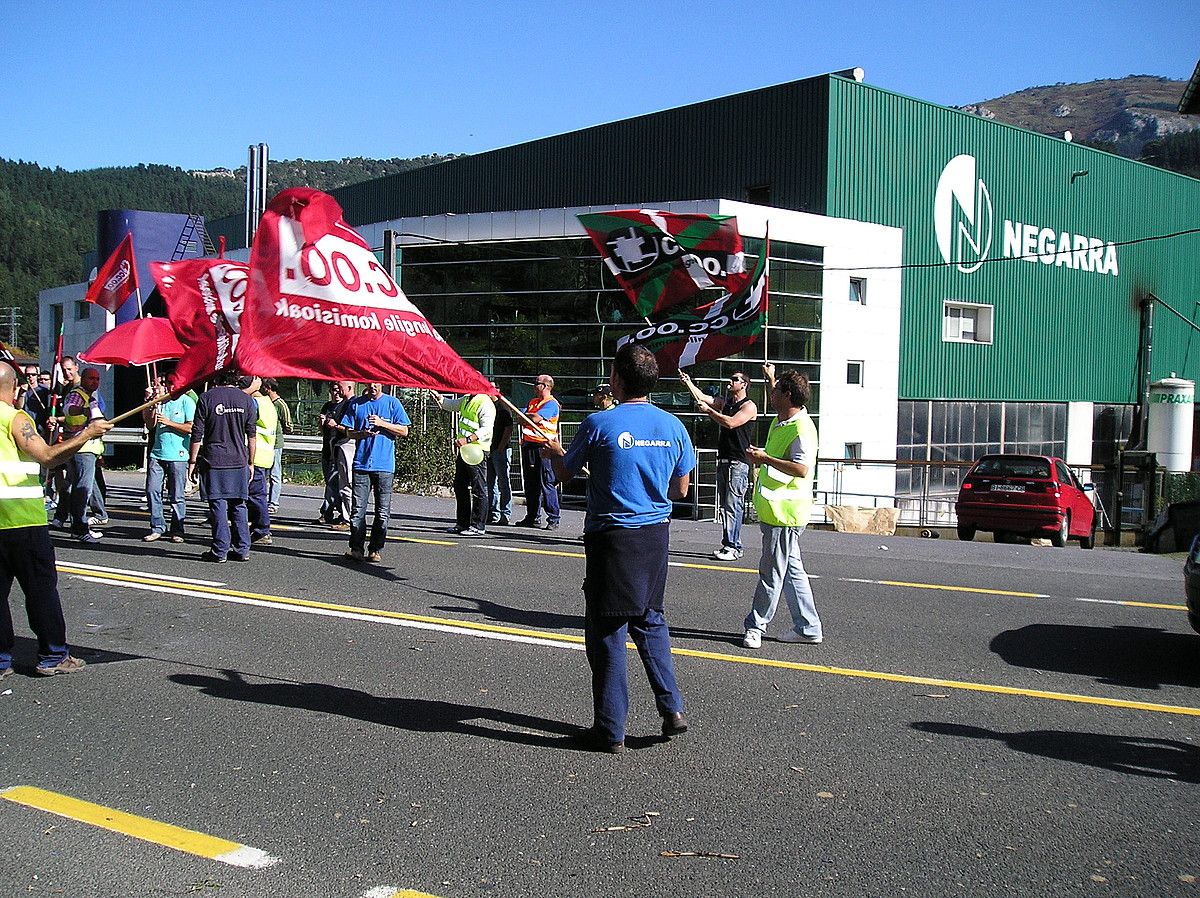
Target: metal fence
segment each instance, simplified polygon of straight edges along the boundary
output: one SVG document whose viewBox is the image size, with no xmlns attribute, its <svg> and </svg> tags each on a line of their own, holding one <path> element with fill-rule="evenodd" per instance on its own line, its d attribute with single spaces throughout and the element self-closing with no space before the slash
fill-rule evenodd
<svg viewBox="0 0 1200 898">
<path fill-rule="evenodd" d="M 855 506 L 865 508 L 897 508 L 900 527 L 954 527 L 957 522 L 954 508 L 960 481 L 974 462 L 884 460 L 819 458 L 812 524 L 830 524 L 826 506 Z M 1114 465 L 1070 466 L 1081 482 L 1093 484 L 1098 529 L 1111 534 L 1127 531 L 1144 531 L 1168 503 L 1200 498 L 1200 474 L 1169 474 L 1154 465 L 1154 457 L 1145 453 L 1124 453 Z M 688 499 L 675 504 L 676 515 L 700 521 L 716 521 L 716 450 L 699 448 Z M 320 435 L 291 434 L 285 436 L 285 461 L 292 460 L 286 467 L 319 470 Z M 140 428 L 116 428 L 104 438 L 113 445 L 145 445 L 145 431 Z M 563 488 L 563 505 L 581 509 L 585 503 L 586 473 Z M 514 495 L 524 495 L 518 448 L 515 444 L 510 474 Z M 893 486 L 901 469 L 911 478 L 912 489 L 898 494 Z M 860 483 L 891 483 L 892 490 L 866 490 L 857 488 Z M 747 502 L 747 521 L 754 521 L 753 506 Z"/>
</svg>

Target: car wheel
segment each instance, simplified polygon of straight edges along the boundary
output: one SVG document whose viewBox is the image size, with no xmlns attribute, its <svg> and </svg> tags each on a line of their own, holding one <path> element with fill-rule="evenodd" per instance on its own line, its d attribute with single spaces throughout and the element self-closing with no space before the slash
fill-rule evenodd
<svg viewBox="0 0 1200 898">
<path fill-rule="evenodd" d="M 975 538 L 976 532 L 976 528 L 971 526 L 959 524 L 957 527 L 957 531 L 958 539 L 964 541 L 971 541 Z"/>
<path fill-rule="evenodd" d="M 1064 515 L 1056 533 L 1051 536 L 1051 544 L 1057 548 L 1065 547 L 1069 536 L 1069 530 L 1070 520 L 1069 515 L 1065 514 Z"/>
<path fill-rule="evenodd" d="M 1093 549 L 1095 546 L 1095 526 L 1093 522 L 1093 528 L 1087 536 L 1081 538 L 1080 541 L 1081 548 L 1086 549 Z"/>
</svg>

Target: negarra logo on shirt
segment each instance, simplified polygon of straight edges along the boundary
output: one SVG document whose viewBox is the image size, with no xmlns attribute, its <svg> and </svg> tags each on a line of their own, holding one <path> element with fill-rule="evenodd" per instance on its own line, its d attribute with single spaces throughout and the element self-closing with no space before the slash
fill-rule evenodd
<svg viewBox="0 0 1200 898">
<path fill-rule="evenodd" d="M 626 431 L 620 434 L 617 441 L 621 449 L 628 449 L 636 447 L 664 447 L 668 448 L 674 445 L 672 441 L 659 439 L 643 439 L 635 438 L 630 432 Z"/>
</svg>

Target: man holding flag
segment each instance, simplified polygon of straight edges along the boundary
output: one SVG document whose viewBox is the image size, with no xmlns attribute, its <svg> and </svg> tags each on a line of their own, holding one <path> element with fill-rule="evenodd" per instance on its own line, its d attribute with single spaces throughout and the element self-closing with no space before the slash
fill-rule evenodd
<svg viewBox="0 0 1200 898">
<path fill-rule="evenodd" d="M 57 586 L 54 550 L 51 542 L 38 474 L 39 466 L 52 468 L 62 465 L 88 442 L 102 437 L 113 425 L 102 418 L 90 419 L 78 434 L 52 447 L 41 438 L 29 416 L 14 407 L 17 378 L 13 367 L 0 364 L 0 682 L 12 674 L 12 651 L 15 639 L 8 599 L 14 579 L 25 594 L 30 627 L 38 640 L 37 674 L 48 676 L 74 672 L 84 667 L 84 662 L 71 656 L 66 642 L 66 628 Z"/>
<path fill-rule="evenodd" d="M 97 506 L 104 517 L 93 520 L 107 521 L 103 504 L 92 494 L 97 488 L 97 468 L 104 451 L 103 440 L 98 437 L 84 443 L 68 464 L 68 480 L 70 495 L 71 532 L 82 542 L 96 542 L 103 535 L 98 531 L 91 529 L 90 508 Z M 89 367 L 82 372 L 79 385 L 71 390 L 66 399 L 64 410 L 64 430 L 69 437 L 84 432 L 91 421 L 104 417 L 99 405 L 97 392 L 100 384 L 100 374 L 97 369 Z"/>
<path fill-rule="evenodd" d="M 679 377 L 698 405 L 721 428 L 718 435 L 716 484 L 717 488 L 717 516 L 723 527 L 722 545 L 712 556 L 715 560 L 732 561 L 742 558 L 743 550 L 740 535 L 744 514 L 745 498 L 749 482 L 749 465 L 746 460 L 746 452 L 753 439 L 753 426 L 758 414 L 756 405 L 747 395 L 749 380 L 744 372 L 736 371 L 730 376 L 728 394 L 717 400 L 701 392 L 689 375 L 681 371 Z"/>
<path fill-rule="evenodd" d="M 546 442 L 544 452 L 564 482 L 588 466 L 587 511 L 584 533 L 585 558 L 585 649 L 592 676 L 594 723 L 579 739 L 585 748 L 614 754 L 623 750 L 628 703 L 626 635 L 634 641 L 652 687 L 664 738 L 680 735 L 688 729 L 673 664 L 664 610 L 672 501 L 685 498 L 696 459 L 687 431 L 676 417 L 651 405 L 648 397 L 659 376 L 655 357 L 644 347 L 629 344 L 616 352 L 610 382 L 619 406 L 585 418 L 567 451 L 556 439 Z"/>
</svg>

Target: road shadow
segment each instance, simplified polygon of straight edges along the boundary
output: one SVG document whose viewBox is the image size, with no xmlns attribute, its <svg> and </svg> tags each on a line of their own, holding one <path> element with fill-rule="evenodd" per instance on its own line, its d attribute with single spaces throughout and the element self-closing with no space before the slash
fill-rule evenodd
<svg viewBox="0 0 1200 898">
<path fill-rule="evenodd" d="M 1005 733 L 974 726 L 937 722 L 915 722 L 911 727 L 917 731 L 952 737 L 994 740 L 1002 743 L 1012 750 L 1057 760 L 1069 761 L 1126 775 L 1175 780 L 1187 783 L 1200 783 L 1200 746 L 1174 740 L 1066 731 L 1045 730 Z"/>
<path fill-rule="evenodd" d="M 1035 624 L 998 634 L 990 643 L 990 649 L 1011 665 L 1039 670 L 1047 670 L 1091 677 L 1104 684 L 1154 690 L 1168 684 L 1192 687 L 1200 686 L 1200 638 L 1192 634 L 1171 633 L 1157 628 L 1120 626 L 1114 627 L 1095 627 L 1049 624 Z"/>
<path fill-rule="evenodd" d="M 457 606 L 443 604 L 432 606 L 432 610 L 447 612 L 468 613 L 477 613 L 493 621 L 501 623 L 555 630 L 573 630 L 582 632 L 584 622 L 582 614 L 576 615 L 529 609 L 521 609 L 472 596 L 465 596 L 416 587 L 412 587 L 425 593 L 459 601 L 466 604 Z"/>
<path fill-rule="evenodd" d="M 505 624 L 524 626 L 547 630 L 573 631 L 582 634 L 584 627 L 584 618 L 582 614 L 565 614 L 554 612 L 516 608 L 473 596 L 466 596 L 436 591 L 414 586 L 413 589 L 466 603 L 465 605 L 432 605 L 432 610 L 453 613 L 477 613 L 492 621 Z M 674 640 L 697 640 L 740 645 L 743 633 L 723 633 L 669 625 L 670 636 Z"/>
<path fill-rule="evenodd" d="M 237 671 L 221 670 L 221 677 L 198 674 L 176 674 L 169 677 L 172 682 L 200 689 L 203 694 L 222 699 L 271 705 L 344 717 L 380 726 L 393 727 L 419 733 L 455 733 L 534 747 L 580 750 L 573 741 L 582 728 L 569 723 L 493 708 L 414 698 L 376 696 L 359 690 L 318 683 L 269 682 L 249 683 Z M 627 747 L 634 748 L 660 740 L 636 737 L 627 741 Z"/>
<path fill-rule="evenodd" d="M 13 649 L 13 668 L 15 672 L 39 679 L 54 679 L 35 674 L 34 669 L 37 663 L 37 641 L 33 637 L 16 636 Z M 86 662 L 87 666 L 96 666 L 110 663 L 139 660 L 142 656 L 97 649 L 69 640 L 69 650 L 72 655 Z M 81 673 L 86 674 L 86 666 Z M 68 639 L 71 634 L 68 629 Z"/>
</svg>

